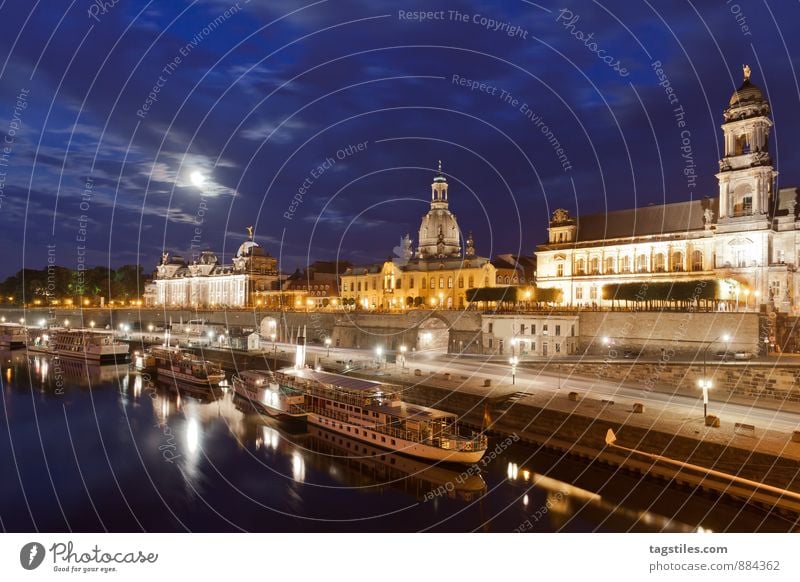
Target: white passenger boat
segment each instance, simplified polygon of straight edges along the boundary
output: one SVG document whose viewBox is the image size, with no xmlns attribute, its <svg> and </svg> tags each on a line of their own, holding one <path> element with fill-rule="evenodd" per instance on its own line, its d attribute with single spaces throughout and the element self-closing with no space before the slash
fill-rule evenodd
<svg viewBox="0 0 800 582">
<path fill-rule="evenodd" d="M 485 435 L 474 433 L 470 436 L 460 435 L 457 415 L 428 407 L 413 405 L 400 400 L 398 386 L 295 366 L 275 372 L 276 383 L 303 393 L 309 423 L 323 427 L 330 431 L 369 443 L 376 446 L 426 460 L 466 464 L 477 463 L 487 450 L 487 439 Z"/>
<path fill-rule="evenodd" d="M 27 340 L 27 329 L 23 325 L 12 323 L 2 323 L 0 326 L 0 348 L 13 349 L 24 347 Z"/>
<path fill-rule="evenodd" d="M 273 417 L 285 420 L 305 421 L 308 414 L 303 407 L 305 398 L 303 393 L 277 382 L 274 374 L 267 370 L 246 370 L 233 377 L 232 383 L 235 394 L 249 401 L 256 410 L 264 412 Z"/>
<path fill-rule="evenodd" d="M 198 386 L 210 386 L 218 384 L 225 379 L 225 373 L 218 365 L 212 362 L 195 356 L 176 347 L 161 347 L 152 347 L 146 355 L 154 359 L 157 373 L 162 380 L 172 380 Z"/>
<path fill-rule="evenodd" d="M 108 363 L 126 363 L 129 359 L 129 347 L 126 343 L 115 340 L 112 332 L 84 329 L 65 330 L 56 331 L 51 334 L 49 343 L 53 354 L 60 357 L 86 360 L 103 364 Z"/>
</svg>

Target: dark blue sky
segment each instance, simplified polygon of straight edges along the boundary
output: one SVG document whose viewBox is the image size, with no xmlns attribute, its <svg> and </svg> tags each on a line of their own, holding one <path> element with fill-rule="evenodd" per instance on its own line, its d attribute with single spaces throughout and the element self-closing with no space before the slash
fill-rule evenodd
<svg viewBox="0 0 800 582">
<path fill-rule="evenodd" d="M 437 160 L 442 159 L 450 184 L 451 206 L 464 230 L 474 230 L 478 253 L 530 252 L 544 239 L 547 217 L 557 206 L 584 213 L 715 195 L 723 109 L 741 78 L 742 62 L 753 67 L 752 80 L 768 92 L 775 122 L 772 144 L 781 186 L 800 185 L 797 56 L 800 52 L 800 6 L 795 2 L 577 1 L 557 4 L 520 1 L 428 2 L 241 0 L 135 2 L 45 1 L 3 2 L 0 8 L 0 128 L 6 139 L 0 162 L 0 242 L 4 251 L 0 275 L 45 264 L 49 245 L 55 245 L 56 262 L 63 265 L 141 263 L 149 272 L 163 249 L 189 254 L 193 246 L 233 253 L 254 223 L 257 238 L 291 270 L 314 259 L 344 258 L 359 262 L 385 259 L 406 231 L 415 237 Z M 652 63 L 659 60 L 677 101 L 671 104 Z M 437 11 L 438 20 L 413 21 L 410 11 Z M 201 189 L 190 183 L 193 170 L 209 177 Z M 461 78 L 487 84 L 474 90 L 456 82 Z M 683 106 L 685 127 L 679 127 L 674 107 Z M 698 174 L 693 186 L 683 171 L 691 165 Z M 680 149 L 687 138 L 690 158 Z"/>
</svg>

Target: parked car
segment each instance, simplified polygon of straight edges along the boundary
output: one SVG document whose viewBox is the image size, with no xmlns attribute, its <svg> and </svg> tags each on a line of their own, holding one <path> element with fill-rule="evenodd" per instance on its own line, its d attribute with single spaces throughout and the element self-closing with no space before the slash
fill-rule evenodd
<svg viewBox="0 0 800 582">
<path fill-rule="evenodd" d="M 630 349 L 626 349 L 623 354 L 624 358 L 628 358 L 629 359 L 634 358 L 638 358 L 641 354 L 641 350 Z"/>
<path fill-rule="evenodd" d="M 735 355 L 734 353 L 726 350 L 721 350 L 716 353 L 716 358 L 723 361 L 726 361 L 734 359 Z"/>
<path fill-rule="evenodd" d="M 737 351 L 733 357 L 737 360 L 749 360 L 753 358 L 753 354 L 751 352 L 743 351 Z"/>
</svg>

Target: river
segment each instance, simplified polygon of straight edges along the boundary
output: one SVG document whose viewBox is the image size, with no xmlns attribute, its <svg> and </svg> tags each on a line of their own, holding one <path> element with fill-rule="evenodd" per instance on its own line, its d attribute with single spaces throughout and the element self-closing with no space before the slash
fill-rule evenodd
<svg viewBox="0 0 800 582">
<path fill-rule="evenodd" d="M 0 414 L 0 525 L 4 531 L 81 532 L 123 531 L 406 532 L 418 531 L 480 532 L 793 531 L 794 520 L 714 496 L 665 487 L 663 483 L 504 439 L 490 439 L 490 454 L 476 467 L 433 466 L 334 435 L 315 427 L 293 428 L 252 413 L 228 389 L 196 390 L 174 385 L 162 385 L 125 367 L 91 365 L 17 351 L 0 352 L 3 404 Z"/>
</svg>

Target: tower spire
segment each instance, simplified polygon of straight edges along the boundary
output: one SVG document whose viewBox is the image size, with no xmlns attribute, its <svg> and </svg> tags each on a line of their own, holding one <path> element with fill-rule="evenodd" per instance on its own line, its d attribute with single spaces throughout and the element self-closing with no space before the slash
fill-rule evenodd
<svg viewBox="0 0 800 582">
<path fill-rule="evenodd" d="M 442 163 L 440 159 L 438 162 L 438 173 L 441 177 L 442 173 Z"/>
<path fill-rule="evenodd" d="M 742 67 L 743 73 L 743 77 L 744 81 L 749 81 L 751 74 L 751 69 L 748 64 L 743 64 Z"/>
</svg>

